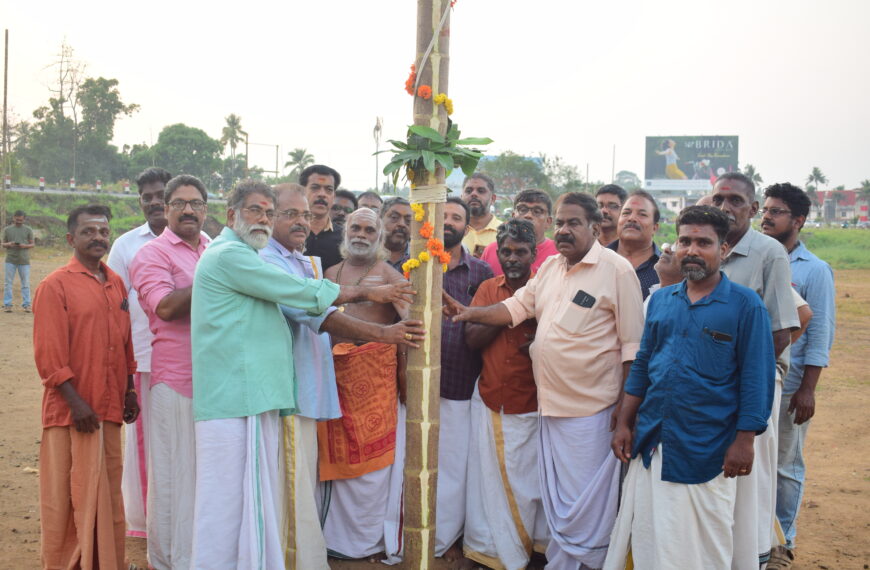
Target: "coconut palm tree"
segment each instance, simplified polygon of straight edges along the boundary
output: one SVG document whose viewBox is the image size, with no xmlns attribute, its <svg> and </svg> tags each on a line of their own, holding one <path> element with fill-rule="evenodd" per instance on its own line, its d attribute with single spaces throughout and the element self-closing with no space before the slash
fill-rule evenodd
<svg viewBox="0 0 870 570">
<path fill-rule="evenodd" d="M 232 170 L 233 184 L 235 180 L 235 167 L 236 149 L 239 143 L 243 142 L 248 133 L 242 129 L 241 118 L 235 114 L 229 114 L 225 119 L 226 125 L 223 127 L 220 142 L 222 146 L 229 146 L 231 162 L 233 166 Z"/>
<path fill-rule="evenodd" d="M 758 187 L 763 183 L 763 178 L 753 165 L 747 163 L 742 172 Z"/>
<path fill-rule="evenodd" d="M 284 165 L 285 168 L 292 167 L 293 169 L 290 173 L 290 177 L 298 177 L 306 167 L 314 164 L 314 159 L 313 155 L 307 153 L 307 150 L 303 148 L 297 148 L 287 153 L 290 158 Z"/>
<path fill-rule="evenodd" d="M 818 189 L 820 184 L 826 184 L 829 182 L 828 178 L 824 175 L 818 167 L 813 167 L 811 172 L 806 181 L 807 185 L 811 184 L 815 186 L 818 191 Z"/>
</svg>

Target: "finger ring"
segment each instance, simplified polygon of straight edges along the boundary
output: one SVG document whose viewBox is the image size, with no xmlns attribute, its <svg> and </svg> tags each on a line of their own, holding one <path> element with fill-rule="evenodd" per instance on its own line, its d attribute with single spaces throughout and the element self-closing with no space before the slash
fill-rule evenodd
<svg viewBox="0 0 870 570">
<path fill-rule="evenodd" d="M 413 335 L 410 333 L 405 333 L 404 338 L 407 340 L 411 340 L 413 339 Z"/>
<path fill-rule="evenodd" d="M 743 468 L 745 469 L 740 469 L 739 472 L 744 473 L 748 472 L 747 471 L 747 469 Z"/>
</svg>

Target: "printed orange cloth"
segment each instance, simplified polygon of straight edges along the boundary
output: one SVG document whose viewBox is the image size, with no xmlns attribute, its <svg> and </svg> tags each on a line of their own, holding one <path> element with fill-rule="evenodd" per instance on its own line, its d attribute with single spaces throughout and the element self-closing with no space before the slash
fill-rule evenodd
<svg viewBox="0 0 870 570">
<path fill-rule="evenodd" d="M 394 459 L 396 441 L 397 411 L 396 346 L 379 343 L 367 343 L 361 346 L 348 343 L 340 343 L 333 347 L 334 364 L 342 418 L 318 423 L 319 472 L 321 481 L 355 478 L 391 465 Z"/>
</svg>

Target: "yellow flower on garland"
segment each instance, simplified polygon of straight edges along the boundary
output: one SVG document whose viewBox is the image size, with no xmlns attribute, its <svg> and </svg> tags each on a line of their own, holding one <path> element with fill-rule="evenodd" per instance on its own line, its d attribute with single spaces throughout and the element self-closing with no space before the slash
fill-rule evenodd
<svg viewBox="0 0 870 570">
<path fill-rule="evenodd" d="M 454 110 L 454 108 L 452 100 L 448 98 L 444 103 L 445 109 L 448 115 L 452 115 Z"/>
<path fill-rule="evenodd" d="M 429 261 L 430 259 L 430 254 L 426 251 L 424 251 L 420 253 L 418 257 L 419 261 L 423 262 L 424 263 Z"/>
<path fill-rule="evenodd" d="M 449 264 L 445 263 L 443 264 L 442 265 L 442 272 L 446 273 L 448 270 L 448 265 Z"/>
<path fill-rule="evenodd" d="M 423 220 L 425 213 L 423 206 L 417 203 L 412 203 L 411 208 L 414 213 L 414 219 L 419 222 Z"/>
<path fill-rule="evenodd" d="M 454 109 L 452 100 L 444 93 L 440 93 L 434 97 L 433 102 L 437 105 L 444 105 L 446 111 L 448 115 L 452 115 Z"/>
</svg>

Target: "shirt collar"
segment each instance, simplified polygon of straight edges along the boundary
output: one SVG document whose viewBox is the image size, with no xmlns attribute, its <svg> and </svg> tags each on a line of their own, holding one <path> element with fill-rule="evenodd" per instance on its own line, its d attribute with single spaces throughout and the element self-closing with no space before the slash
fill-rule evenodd
<svg viewBox="0 0 870 570">
<path fill-rule="evenodd" d="M 158 238 L 158 234 L 155 234 L 151 229 L 150 224 L 146 221 L 143 225 L 138 228 L 138 234 L 142 236 L 151 235 Z M 168 229 L 168 226 L 163 229 Z"/>
<path fill-rule="evenodd" d="M 514 292 L 507 283 L 506 276 L 503 274 L 496 276 L 492 279 L 495 279 L 495 286 L 499 288 L 504 288 L 511 292 L 511 294 Z M 535 277 L 536 271 L 532 270 L 529 277 L 529 281 Z"/>
<path fill-rule="evenodd" d="M 811 259 L 809 250 L 806 247 L 801 241 L 798 241 L 797 245 L 789 254 L 790 260 L 798 259 L 807 260 Z"/>
<path fill-rule="evenodd" d="M 561 258 L 560 262 L 565 265 L 567 271 L 571 271 L 580 265 L 587 264 L 592 265 L 597 264 L 604 247 L 596 240 L 594 240 L 592 245 L 583 258 L 573 266 L 569 268 L 567 266 L 567 259 L 560 253 Z"/>
<path fill-rule="evenodd" d="M 83 273 L 92 276 L 92 272 L 88 269 L 73 255 L 70 260 L 66 267 L 67 271 L 73 273 Z M 101 259 L 100 264 L 100 269 L 104 275 L 108 275 L 107 270 L 109 269 Z"/>
<path fill-rule="evenodd" d="M 268 241 L 267 246 L 277 251 L 281 256 L 285 258 L 289 258 L 294 257 L 295 252 L 288 249 L 279 242 L 272 236 Z"/>
<path fill-rule="evenodd" d="M 757 231 L 750 227 L 744 235 L 732 249 L 729 255 L 736 254 L 745 257 L 749 255 L 751 249 L 752 243 L 755 239 L 755 235 Z"/>
<path fill-rule="evenodd" d="M 731 291 L 731 282 L 727 277 L 724 272 L 720 270 L 720 281 L 710 294 L 694 303 L 696 305 L 702 305 L 709 304 L 715 301 L 723 303 L 728 303 Z M 679 294 L 686 300 L 687 304 L 692 304 L 689 300 L 687 292 L 687 281 L 685 278 L 679 285 L 673 288 L 672 294 Z"/>
</svg>

